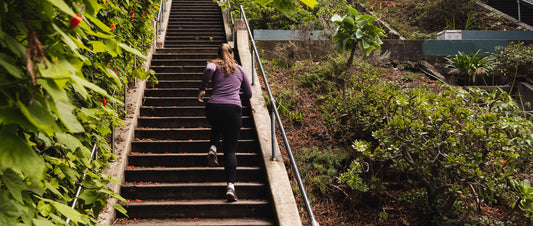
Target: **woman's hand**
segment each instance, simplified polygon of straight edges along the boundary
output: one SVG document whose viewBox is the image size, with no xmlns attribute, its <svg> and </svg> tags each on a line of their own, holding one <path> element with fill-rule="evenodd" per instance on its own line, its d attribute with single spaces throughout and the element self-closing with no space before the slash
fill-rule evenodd
<svg viewBox="0 0 533 226">
<path fill-rule="evenodd" d="M 199 90 L 198 97 L 198 101 L 203 103 L 204 101 L 203 99 L 205 95 L 205 90 L 201 90 L 200 92 Z"/>
</svg>

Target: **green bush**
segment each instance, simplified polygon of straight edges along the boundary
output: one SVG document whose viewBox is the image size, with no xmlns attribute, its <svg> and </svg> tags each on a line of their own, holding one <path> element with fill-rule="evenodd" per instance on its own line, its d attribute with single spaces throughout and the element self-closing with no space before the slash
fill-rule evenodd
<svg viewBox="0 0 533 226">
<path fill-rule="evenodd" d="M 514 77 L 515 75 L 522 76 L 529 76 L 529 78 L 533 78 L 531 75 L 533 75 L 533 44 L 527 45 L 521 42 L 517 42 L 509 45 L 505 47 L 496 47 L 497 54 L 494 54 L 495 58 L 495 71 L 502 75 L 506 77 Z"/>
<path fill-rule="evenodd" d="M 357 174 L 351 178 L 360 178 L 365 181 L 358 184 L 374 184 L 376 189 L 386 188 L 385 184 L 378 186 L 376 182 L 389 180 L 396 175 L 405 175 L 413 181 L 409 184 L 418 185 L 424 192 L 410 193 L 409 203 L 414 203 L 429 216 L 434 216 L 435 222 L 452 222 L 451 219 L 476 211 L 481 202 L 493 204 L 503 200 L 507 204 L 511 203 L 509 179 L 532 171 L 529 162 L 533 140 L 533 123 L 523 117 L 520 109 L 506 93 L 499 91 L 490 93 L 477 89 L 462 90 L 458 88 L 444 87 L 445 91 L 438 93 L 420 88 L 412 89 L 402 88 L 399 84 L 381 81 L 377 82 L 371 80 L 376 76 L 362 74 L 359 79 L 365 82 L 356 83 L 347 100 L 330 99 L 326 109 L 335 109 L 335 113 L 328 115 L 329 127 L 346 136 L 350 136 L 354 139 L 359 138 L 370 141 L 373 148 L 359 149 L 360 155 L 353 161 L 370 166 L 368 171 L 350 169 Z"/>
<path fill-rule="evenodd" d="M 296 160 L 297 163 L 306 185 L 309 189 L 309 192 L 321 196 L 327 196 L 332 184 L 334 184 L 336 179 L 339 175 L 339 173 L 345 169 L 352 157 L 352 152 L 349 150 L 338 148 L 329 147 L 325 149 L 319 149 L 317 146 L 312 148 L 304 148 L 300 150 Z"/>
<path fill-rule="evenodd" d="M 151 74 L 141 68 L 141 64 L 134 65 L 134 58 L 142 62 L 154 35 L 152 20 L 157 13 L 159 6 L 156 0 L 144 1 L 46 0 L 3 0 L 0 12 L 0 123 L 0 196 L 0 225 L 14 225 L 20 223 L 31 225 L 65 224 L 66 218 L 70 218 L 73 225 L 94 225 L 98 215 L 106 204 L 109 197 L 121 198 L 104 186 L 114 179 L 102 174 L 102 170 L 112 156 L 108 142 L 112 127 L 120 125 L 122 121 L 119 116 L 123 108 L 122 98 L 128 83 L 135 77 L 145 78 Z M 82 184 L 84 188 L 75 210 L 69 207 L 75 197 L 77 187 Z M 90 153 L 94 143 L 98 148 L 98 160 L 89 162 Z M 87 171 L 87 178 L 82 177 Z"/>
</svg>

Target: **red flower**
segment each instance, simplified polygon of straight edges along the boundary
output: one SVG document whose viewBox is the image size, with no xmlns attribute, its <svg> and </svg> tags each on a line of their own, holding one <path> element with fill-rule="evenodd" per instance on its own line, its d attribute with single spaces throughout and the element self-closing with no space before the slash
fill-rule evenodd
<svg viewBox="0 0 533 226">
<path fill-rule="evenodd" d="M 76 14 L 76 16 L 71 17 L 70 22 L 70 28 L 76 28 L 83 19 L 79 14 Z"/>
<path fill-rule="evenodd" d="M 108 2 L 105 2 L 105 5 L 109 5 Z"/>
<path fill-rule="evenodd" d="M 113 29 L 111 30 L 115 29 L 115 25 L 113 24 L 111 24 L 110 27 L 110 29 Z"/>
<path fill-rule="evenodd" d="M 105 107 L 107 103 L 106 99 L 104 96 L 102 100 L 104 107 Z"/>
<path fill-rule="evenodd" d="M 145 15 L 148 13 L 145 11 L 144 14 Z"/>
<path fill-rule="evenodd" d="M 115 72 L 117 76 L 118 74 L 119 76 L 119 72 Z"/>
<path fill-rule="evenodd" d="M 134 13 L 134 11 L 131 11 L 130 14 L 133 15 Z"/>
<path fill-rule="evenodd" d="M 132 22 L 134 20 L 134 16 L 132 16 L 131 18 Z"/>
</svg>

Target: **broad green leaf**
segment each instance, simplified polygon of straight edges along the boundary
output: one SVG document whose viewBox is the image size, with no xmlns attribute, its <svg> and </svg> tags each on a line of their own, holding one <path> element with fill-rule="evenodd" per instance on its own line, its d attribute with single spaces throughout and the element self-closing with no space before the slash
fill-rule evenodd
<svg viewBox="0 0 533 226">
<path fill-rule="evenodd" d="M 71 16 L 76 16 L 76 15 L 72 9 L 62 0 L 46 0 L 51 3 L 61 10 L 62 11 L 66 13 Z"/>
<path fill-rule="evenodd" d="M 72 79 L 78 84 L 85 87 L 90 89 L 98 93 L 107 97 L 111 98 L 112 97 L 108 95 L 107 92 L 98 86 L 78 76 L 72 76 Z"/>
<path fill-rule="evenodd" d="M 42 218 L 40 219 L 33 219 L 33 223 L 36 225 L 41 226 L 53 226 L 57 225 L 55 224 L 49 220 Z"/>
<path fill-rule="evenodd" d="M 36 98 L 31 104 L 27 105 L 23 103 L 20 100 L 16 102 L 18 106 L 23 115 L 26 116 L 27 120 L 37 127 L 39 128 L 48 134 L 54 130 L 52 129 L 57 127 L 55 117 L 50 110 L 46 103 L 41 102 L 40 98 Z"/>
<path fill-rule="evenodd" d="M 3 38 L 0 41 L 2 43 L 14 54 L 18 57 L 21 58 L 26 56 L 26 47 L 21 44 L 18 40 L 10 35 L 5 34 Z"/>
<path fill-rule="evenodd" d="M 56 102 L 56 106 L 58 111 L 59 117 L 67 129 L 73 133 L 80 133 L 85 132 L 85 131 L 82 125 L 81 125 L 73 111 L 76 108 L 67 100 L 64 100 Z M 74 77 L 78 77 L 76 76 L 71 76 Z"/>
<path fill-rule="evenodd" d="M 42 200 L 41 199 L 38 203 L 37 208 L 39 212 L 41 215 L 46 217 L 47 216 L 51 213 L 53 209 L 51 205 L 47 203 Z"/>
<path fill-rule="evenodd" d="M 11 169 L 8 169 L 4 171 L 2 177 L 1 175 L 2 181 L 6 186 L 11 194 L 18 202 L 23 203 L 22 194 L 21 194 L 23 190 L 26 190 L 26 185 L 21 177 Z"/>
<path fill-rule="evenodd" d="M 0 170 L 5 170 L 9 168 L 20 171 L 26 176 L 33 180 L 41 178 L 45 166 L 43 159 L 35 153 L 25 140 L 19 137 L 14 133 L 17 131 L 6 131 L 5 127 L 0 130 L 0 137 L 2 137 L 2 142 L 0 142 Z"/>
<path fill-rule="evenodd" d="M 87 14 L 87 13 L 92 16 L 96 16 L 102 7 L 96 0 L 86 0 L 87 5 L 86 3 L 85 13 Z"/>
<path fill-rule="evenodd" d="M 77 173 L 76 171 L 68 166 L 64 165 L 60 165 L 59 167 L 63 173 L 68 179 L 69 181 L 74 182 L 78 182 Z"/>
<path fill-rule="evenodd" d="M 260 5 L 264 7 L 270 3 L 274 1 L 272 0 L 256 0 L 254 1 L 260 4 Z"/>
<path fill-rule="evenodd" d="M 313 7 L 319 3 L 315 0 L 299 0 L 302 2 L 306 5 L 311 8 L 315 8 Z"/>
<path fill-rule="evenodd" d="M 71 37 L 71 39 L 75 44 L 78 48 L 88 50 L 90 50 L 79 38 Z"/>
<path fill-rule="evenodd" d="M 58 86 L 57 82 L 58 83 L 63 84 L 63 82 L 58 82 L 62 80 L 47 79 L 43 82 L 41 82 L 41 84 L 46 91 L 48 92 L 55 102 L 68 99 L 68 95 L 66 91 L 63 87 Z"/>
<path fill-rule="evenodd" d="M 119 204 L 114 204 L 113 206 L 115 210 L 116 210 L 123 214 L 127 217 L 128 217 L 127 212 L 127 211 L 124 207 Z"/>
<path fill-rule="evenodd" d="M 79 212 L 64 204 L 59 202 L 54 201 L 49 199 L 44 199 L 43 197 L 43 200 L 48 202 L 59 212 L 66 217 L 69 218 L 74 222 L 78 223 L 82 223 L 86 222 L 83 218 L 83 217 Z"/>
<path fill-rule="evenodd" d="M 86 14 L 86 18 L 90 20 L 93 23 L 101 30 L 104 32 L 109 33 L 112 31 L 110 27 L 102 22 L 102 21 L 97 18 L 90 15 Z"/>
<path fill-rule="evenodd" d="M 63 194 L 52 185 L 48 182 L 47 181 L 43 181 L 44 184 L 47 189 L 48 189 L 54 194 L 63 199 L 64 199 Z"/>
<path fill-rule="evenodd" d="M 291 17 L 297 13 L 297 8 L 296 8 L 291 0 L 274 0 L 273 3 L 275 8 L 281 11 L 285 16 L 290 17 Z"/>
<path fill-rule="evenodd" d="M 140 51 L 129 46 L 124 43 L 119 43 L 118 45 L 123 49 L 140 57 L 144 60 L 146 60 L 147 59 L 145 55 L 143 55 Z"/>
<path fill-rule="evenodd" d="M 89 98 L 89 94 L 86 89 L 82 86 L 81 86 L 76 83 L 71 83 L 71 85 L 75 92 L 77 92 L 79 94 L 85 99 Z"/>
<path fill-rule="evenodd" d="M 78 55 L 79 55 L 77 51 L 78 47 L 76 44 L 69 35 L 65 34 L 62 30 L 53 23 L 52 24 L 52 25 L 55 31 L 59 33 L 61 35 L 63 42 L 69 46 L 72 51 Z"/>
<path fill-rule="evenodd" d="M 4 190 L 0 190 L 0 224 L 3 225 L 13 225 L 13 222 L 17 222 L 17 218 L 18 218 L 25 213 L 21 210 L 21 206 L 15 202 L 14 201 L 13 199 L 9 197 L 9 193 L 8 192 Z"/>
<path fill-rule="evenodd" d="M 27 118 L 17 109 L 9 106 L 1 106 L 0 109 L 0 125 L 2 125 L 17 124 L 26 129 L 35 130 L 36 128 L 33 124 L 29 122 Z"/>
<path fill-rule="evenodd" d="M 79 198 L 83 200 L 84 200 L 85 204 L 90 204 L 94 203 L 97 199 L 98 197 L 98 193 L 92 190 L 85 190 L 80 194 Z"/>
<path fill-rule="evenodd" d="M 103 42 L 99 41 L 91 41 L 88 43 L 92 45 L 92 51 L 96 53 L 101 52 L 106 52 L 107 50 L 106 46 Z"/>
<path fill-rule="evenodd" d="M 67 79 L 76 69 L 66 60 L 61 60 L 56 63 L 52 64 L 49 63 L 46 65 L 43 63 L 38 64 L 38 68 L 40 73 L 42 77 L 49 78 L 60 79 L 62 78 Z"/>
<path fill-rule="evenodd" d="M 3 53 L 0 53 L 0 65 L 4 67 L 8 73 L 19 79 L 23 79 L 25 78 L 24 74 L 20 69 L 20 68 L 15 65 L 14 66 L 15 60 L 15 59 Z"/>
<path fill-rule="evenodd" d="M 59 144 L 63 145 L 69 149 L 73 152 L 79 147 L 82 147 L 83 145 L 79 139 L 75 137 L 70 134 L 64 133 L 56 133 L 55 135 Z"/>
</svg>

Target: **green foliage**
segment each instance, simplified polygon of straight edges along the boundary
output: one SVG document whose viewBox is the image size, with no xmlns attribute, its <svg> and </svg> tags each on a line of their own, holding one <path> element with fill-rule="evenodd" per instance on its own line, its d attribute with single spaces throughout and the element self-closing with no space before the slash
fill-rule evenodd
<svg viewBox="0 0 533 226">
<path fill-rule="evenodd" d="M 343 171 L 345 166 L 349 163 L 349 159 L 351 159 L 352 154 L 350 151 L 338 148 L 329 147 L 326 149 L 319 149 L 317 146 L 309 149 L 305 148 L 301 149 L 296 161 L 303 177 L 303 178 L 311 193 L 318 194 L 322 196 L 326 196 L 331 188 L 340 172 Z"/>
<path fill-rule="evenodd" d="M 413 181 L 408 184 L 419 185 L 423 192 L 412 193 L 408 201 L 437 219 L 451 219 L 459 215 L 474 212 L 479 204 L 476 200 L 486 203 L 494 203 L 498 200 L 509 200 L 507 178 L 531 171 L 529 163 L 533 141 L 533 123 L 521 117 L 522 113 L 509 95 L 500 91 L 490 93 L 477 89 L 462 90 L 458 88 L 446 87 L 444 91 L 437 93 L 422 88 L 410 89 L 396 83 L 376 80 L 379 75 L 363 73 L 355 80 L 354 86 L 350 88 L 346 100 L 331 98 L 324 105 L 328 127 L 340 135 L 362 139 L 373 144 L 368 146 L 358 141 L 355 146 L 360 153 L 352 163 L 351 168 L 346 174 L 355 173 L 353 176 L 343 174 L 341 178 L 355 189 L 364 190 L 364 186 L 386 181 L 395 175 L 405 175 Z M 386 184 L 382 186 L 376 185 L 374 189 L 382 189 Z M 368 171 L 360 168 L 368 166 Z"/>
<path fill-rule="evenodd" d="M 3 204 L 0 212 L 0 225 L 28 224 L 47 225 L 64 224 L 69 217 L 75 225 L 96 225 L 96 218 L 105 205 L 108 197 L 121 198 L 110 190 L 103 187 L 114 179 L 102 174 L 102 170 L 112 156 L 106 140 L 111 132 L 111 127 L 122 124 L 119 115 L 123 105 L 120 100 L 129 82 L 134 78 L 147 78 L 153 73 L 133 64 L 135 58 L 141 62 L 151 43 L 154 32 L 151 23 L 158 10 L 158 1 L 62 0 L 28 0 L 24 1 L 0 0 L 2 7 L 0 11 L 0 89 L 0 179 L 0 200 Z M 85 186 L 75 211 L 68 206 L 75 197 L 76 187 L 81 184 Z M 92 144 L 97 144 L 99 160 L 89 161 Z M 87 178 L 81 177 L 87 170 Z"/>
<path fill-rule="evenodd" d="M 497 54 L 494 54 L 495 58 L 495 71 L 496 71 L 504 76 L 526 75 L 533 76 L 533 45 L 531 44 L 527 45 L 521 42 L 517 42 L 509 45 L 505 47 L 495 47 Z"/>
<path fill-rule="evenodd" d="M 468 0 L 437 0 L 433 1 L 425 1 L 417 7 L 421 14 L 416 18 L 417 22 L 422 27 L 430 31 L 439 31 L 447 27 L 452 28 L 472 28 L 472 18 L 476 18 L 480 17 L 477 13 L 477 6 L 474 1 Z"/>
<path fill-rule="evenodd" d="M 324 29 L 329 24 L 322 20 L 325 17 L 329 18 L 340 10 L 340 6 L 346 5 L 346 0 L 337 0 L 333 1 L 325 0 L 319 0 L 318 2 L 313 0 L 308 2 L 314 2 L 312 6 L 308 4 L 300 4 L 295 1 L 287 0 L 280 1 L 280 2 L 293 3 L 291 9 L 282 11 L 278 8 L 276 4 L 268 4 L 273 1 L 245 1 L 231 0 L 231 11 L 235 18 L 240 18 L 239 3 L 243 6 L 248 20 L 252 29 L 284 29 L 286 30 L 297 27 L 301 25 L 313 24 L 314 29 Z M 262 4 L 263 2 L 267 2 L 267 4 Z"/>
<path fill-rule="evenodd" d="M 525 215 L 533 221 L 533 187 L 531 187 L 530 182 L 530 181 L 526 179 L 522 181 L 514 180 L 510 181 L 512 187 L 518 197 L 518 200 L 515 205 L 517 205 L 521 210 L 525 212 Z"/>
<path fill-rule="evenodd" d="M 370 15 L 360 15 L 356 9 L 346 6 L 348 13 L 344 16 L 334 15 L 331 20 L 339 26 L 333 38 L 335 44 L 335 52 L 340 53 L 344 53 L 346 51 L 353 53 L 357 45 L 360 46 L 365 56 L 369 56 L 374 49 L 380 50 L 383 43 L 379 37 L 385 37 L 384 31 L 380 28 L 373 24 L 378 19 Z"/>
<path fill-rule="evenodd" d="M 488 85 L 484 77 L 482 76 L 488 75 L 489 72 L 493 70 L 493 61 L 491 56 L 483 56 L 480 49 L 477 52 L 468 54 L 459 51 L 457 55 L 445 57 L 448 62 L 446 66 L 453 69 L 449 73 L 454 73 L 464 75 L 462 76 L 467 76 L 468 84 L 471 84 L 470 80 L 474 83 L 476 83 L 476 76 L 480 76 L 484 81 L 484 85 Z"/>
</svg>

